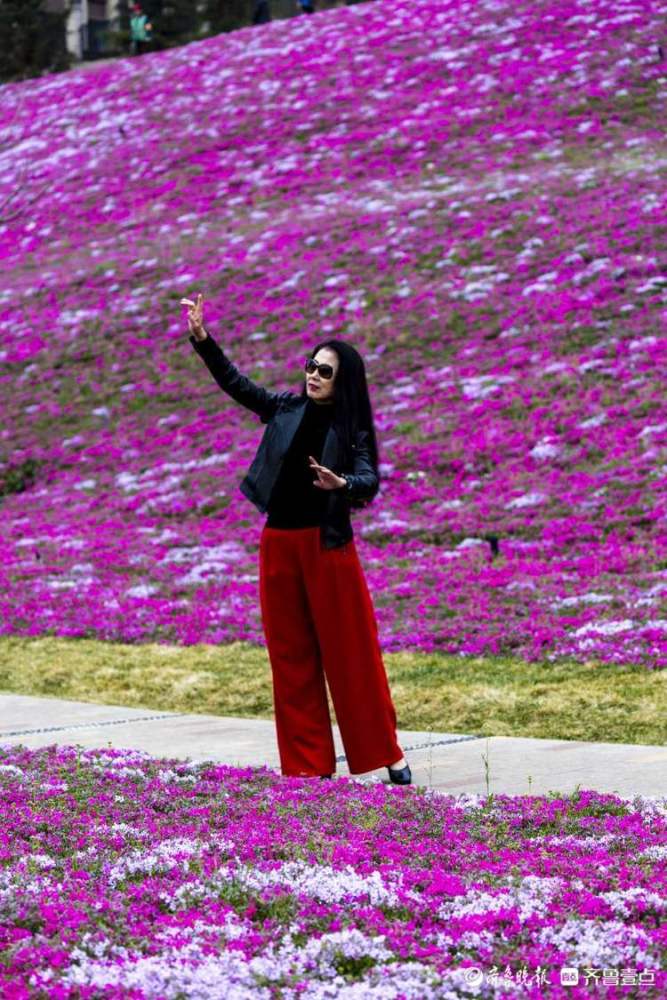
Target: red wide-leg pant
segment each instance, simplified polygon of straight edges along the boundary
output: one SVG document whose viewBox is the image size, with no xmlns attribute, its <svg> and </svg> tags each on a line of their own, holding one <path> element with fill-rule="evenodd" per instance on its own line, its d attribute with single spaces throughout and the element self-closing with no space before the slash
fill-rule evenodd
<svg viewBox="0 0 667 1000">
<path fill-rule="evenodd" d="M 324 679 L 328 684 L 350 772 L 361 773 L 397 762 L 403 755 L 396 737 L 396 717 L 381 653 L 374 610 L 354 541 L 333 549 L 323 547 L 319 527 L 280 529 L 263 526 L 260 542 L 260 595 L 262 618 L 272 672 L 277 738 L 283 775 L 308 776 L 335 772 L 335 752 Z"/>
</svg>

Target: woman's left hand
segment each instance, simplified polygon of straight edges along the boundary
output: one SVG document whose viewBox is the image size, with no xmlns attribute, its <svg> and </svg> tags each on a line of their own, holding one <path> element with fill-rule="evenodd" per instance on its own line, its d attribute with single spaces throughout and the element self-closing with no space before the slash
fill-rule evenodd
<svg viewBox="0 0 667 1000">
<path fill-rule="evenodd" d="M 317 473 L 318 479 L 313 482 L 313 485 L 319 488 L 329 490 L 341 488 L 346 485 L 346 480 L 327 468 L 318 464 L 313 456 L 309 456 L 309 463 L 312 471 Z"/>
</svg>

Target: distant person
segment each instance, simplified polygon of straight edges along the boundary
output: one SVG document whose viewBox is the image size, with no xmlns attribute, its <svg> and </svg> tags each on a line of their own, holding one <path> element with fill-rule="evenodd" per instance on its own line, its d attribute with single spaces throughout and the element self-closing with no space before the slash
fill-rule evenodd
<svg viewBox="0 0 667 1000">
<path fill-rule="evenodd" d="M 297 5 L 302 13 L 309 14 L 313 14 L 315 11 L 314 4 L 313 0 L 297 0 Z"/>
<path fill-rule="evenodd" d="M 267 23 L 271 21 L 271 13 L 269 4 L 269 0 L 253 0 L 252 23 L 254 25 Z"/>
<path fill-rule="evenodd" d="M 149 21 L 147 16 L 143 12 L 140 4 L 135 4 L 132 9 L 133 13 L 130 22 L 131 54 L 138 55 L 147 51 L 151 39 L 152 25 Z"/>
<path fill-rule="evenodd" d="M 272 672 L 276 726 L 282 775 L 332 778 L 336 757 L 327 700 L 328 683 L 350 773 L 363 773 L 387 766 L 391 784 L 411 784 L 411 770 L 397 741 L 396 717 L 381 652 L 373 604 L 355 546 L 349 508 L 367 505 L 379 490 L 378 456 L 372 411 L 363 359 L 350 343 L 333 339 L 318 344 L 304 361 L 301 393 L 269 391 L 241 373 L 203 326 L 203 300 L 200 293 L 195 300 L 181 299 L 188 308 L 189 340 L 222 390 L 237 402 L 259 416 L 266 429 L 253 462 L 239 489 L 267 517 L 260 538 L 259 588 L 262 619 Z"/>
</svg>

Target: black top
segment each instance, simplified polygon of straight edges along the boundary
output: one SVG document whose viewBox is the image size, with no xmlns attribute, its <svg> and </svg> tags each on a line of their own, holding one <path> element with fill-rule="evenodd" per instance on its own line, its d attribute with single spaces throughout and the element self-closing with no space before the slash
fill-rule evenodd
<svg viewBox="0 0 667 1000">
<path fill-rule="evenodd" d="M 267 526 L 278 528 L 300 528 L 320 525 L 324 516 L 329 491 L 313 485 L 317 478 L 316 472 L 312 471 L 307 457 L 311 455 L 320 463 L 325 438 L 333 418 L 333 404 L 318 404 L 308 398 L 302 420 L 283 461 L 281 471 L 272 490 L 268 505 Z"/>
</svg>

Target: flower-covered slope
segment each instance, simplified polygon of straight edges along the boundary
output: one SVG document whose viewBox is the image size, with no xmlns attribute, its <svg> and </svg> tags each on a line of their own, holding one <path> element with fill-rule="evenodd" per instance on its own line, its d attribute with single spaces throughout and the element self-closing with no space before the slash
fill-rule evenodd
<svg viewBox="0 0 667 1000">
<path fill-rule="evenodd" d="M 5 494 L 0 507 L 0 632 L 184 642 L 262 639 L 258 607 L 257 548 L 262 517 L 237 490 L 263 427 L 220 393 L 188 342 L 180 296 L 203 291 L 207 326 L 240 369 L 271 389 L 300 391 L 304 353 L 328 335 L 349 339 L 366 359 L 381 448 L 382 490 L 374 505 L 355 515 L 356 536 L 376 605 L 383 648 L 588 658 L 662 666 L 667 662 L 667 474 L 665 193 L 667 66 L 660 60 L 661 4 L 644 0 L 537 0 L 482 2 L 381 0 L 210 39 L 173 50 L 1 88 L 0 249 L 4 279 L 0 297 L 0 479 Z"/>
<path fill-rule="evenodd" d="M 632 801 L 583 790 L 569 797 L 442 796 L 425 791 L 349 781 L 321 782 L 205 763 L 157 760 L 133 751 L 85 751 L 67 747 L 30 750 L 6 746 L 0 750 L 0 798 L 5 821 L 0 832 L 0 993 L 11 1000 L 33 997 L 234 998 L 238 1000 L 325 1000 L 446 1000 L 457 997 L 585 998 L 601 990 L 609 1000 L 624 996 L 656 1000 L 665 993 L 667 945 L 665 874 L 666 801 L 639 797 Z M 560 968 L 579 968 L 580 985 L 561 986 Z"/>
</svg>

